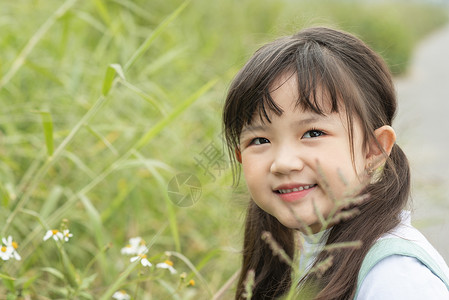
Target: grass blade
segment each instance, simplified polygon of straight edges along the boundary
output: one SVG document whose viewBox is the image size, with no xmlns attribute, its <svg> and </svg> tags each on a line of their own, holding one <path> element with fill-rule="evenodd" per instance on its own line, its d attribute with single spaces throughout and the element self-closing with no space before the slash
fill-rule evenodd
<svg viewBox="0 0 449 300">
<path fill-rule="evenodd" d="M 0 278 L 3 279 L 14 281 L 16 279 L 5 274 L 0 273 Z"/>
<path fill-rule="evenodd" d="M 127 70 L 145 53 L 152 43 L 161 33 L 167 26 L 169 24 L 183 11 L 190 1 L 188 0 L 182 3 L 177 9 L 159 24 L 148 38 L 144 42 L 135 52 L 132 56 L 126 63 L 124 69 Z"/>
<path fill-rule="evenodd" d="M 98 245 L 102 247 L 104 245 L 104 241 L 102 224 L 100 215 L 97 210 L 88 197 L 82 194 L 78 194 L 78 196 L 84 206 L 89 217 L 95 234 Z"/>
<path fill-rule="evenodd" d="M 36 45 L 42 38 L 55 22 L 62 16 L 75 4 L 77 0 L 67 0 L 47 19 L 30 39 L 23 49 L 16 58 L 13 62 L 11 67 L 5 75 L 0 81 L 0 90 L 11 80 L 24 63 L 29 54 L 30 54 Z"/>
<path fill-rule="evenodd" d="M 65 281 L 65 277 L 63 273 L 58 270 L 54 268 L 49 267 L 45 267 L 41 269 L 41 271 L 46 272 L 54 276 L 62 281 Z"/>
<path fill-rule="evenodd" d="M 169 251 L 168 253 L 171 255 L 176 257 L 183 261 L 187 266 L 195 275 L 198 279 L 199 279 L 206 289 L 210 297 L 211 295 L 212 297 L 212 293 L 210 289 L 206 280 L 205 279 L 199 272 L 190 260 L 186 257 L 180 253 L 176 252 L 173 252 Z"/>
<path fill-rule="evenodd" d="M 121 83 L 126 87 L 135 93 L 142 98 L 147 102 L 156 108 L 160 112 L 165 116 L 166 115 L 166 111 L 159 103 L 159 102 L 137 87 L 126 81 L 122 81 Z"/>
<path fill-rule="evenodd" d="M 183 46 L 185 47 L 177 47 L 168 51 L 163 55 L 151 62 L 145 70 L 146 75 L 147 74 L 151 74 L 155 73 L 160 69 L 167 65 L 180 56 L 186 52 L 187 47 Z"/>
<path fill-rule="evenodd" d="M 40 210 L 40 217 L 44 219 L 57 207 L 58 203 L 63 195 L 64 191 L 63 187 L 56 185 L 51 189 L 46 200 L 42 206 Z"/>
<path fill-rule="evenodd" d="M 116 74 L 125 81 L 125 78 L 123 70 L 120 64 L 110 64 L 107 69 L 103 83 L 102 92 L 103 96 L 107 96 L 113 84 L 112 84 Z"/>
<path fill-rule="evenodd" d="M 134 14 L 140 17 L 150 21 L 154 19 L 154 18 L 155 17 L 151 18 L 149 12 L 141 7 L 142 6 L 137 5 L 135 2 L 127 0 L 111 0 L 114 2 L 122 6 L 133 13 Z"/>
<path fill-rule="evenodd" d="M 92 203 L 88 197 L 83 194 L 78 194 L 78 196 L 84 206 L 86 210 L 93 228 L 92 228 L 94 232 L 96 241 L 99 248 L 103 248 L 105 244 L 105 240 L 103 231 L 103 227 L 100 215 L 98 211 Z M 103 252 L 100 251 L 98 258 L 98 262 L 99 261 L 101 265 L 101 269 L 105 271 L 109 269 Z"/>
<path fill-rule="evenodd" d="M 231 289 L 240 274 L 241 270 L 240 269 L 236 271 L 226 282 L 213 296 L 212 300 L 219 300 L 223 299 L 224 294 L 230 289 Z"/>
<path fill-rule="evenodd" d="M 98 132 L 93 128 L 89 125 L 87 124 L 85 125 L 89 132 L 90 132 L 102 142 L 114 155 L 118 155 L 119 154 L 117 150 L 115 148 L 109 141 L 109 140 Z"/>
<path fill-rule="evenodd" d="M 109 14 L 106 7 L 103 2 L 103 0 L 94 0 L 94 2 L 98 12 L 103 20 L 107 25 L 109 25 L 111 21 Z"/>
<path fill-rule="evenodd" d="M 127 182 L 124 178 L 120 183 L 119 181 L 118 187 L 119 193 L 101 213 L 101 222 L 106 223 L 109 219 L 113 217 L 114 215 L 120 208 L 123 204 L 125 202 L 126 198 L 133 189 L 137 184 L 136 182 L 131 182 L 133 183 L 129 186 Z"/>
<path fill-rule="evenodd" d="M 36 112 L 41 115 L 42 123 L 44 131 L 45 138 L 48 156 L 52 156 L 54 152 L 53 131 L 53 123 L 51 114 L 49 112 L 41 111 Z"/>
<path fill-rule="evenodd" d="M 170 123 L 176 118 L 199 98 L 217 83 L 218 79 L 212 79 L 195 92 L 195 93 L 178 105 L 168 116 L 163 119 L 149 130 L 136 144 L 134 148 L 139 149 L 144 146 L 162 130 Z"/>
<path fill-rule="evenodd" d="M 181 250 L 181 245 L 178 228 L 177 222 L 176 213 L 174 209 L 173 204 L 168 197 L 167 193 L 163 192 L 163 197 L 166 204 L 169 223 L 176 249 L 179 253 Z M 149 164 L 145 158 L 137 151 L 132 152 L 136 157 L 140 159 L 143 165 L 145 166 L 158 182 L 159 188 L 161 191 L 165 191 L 166 187 L 166 183 L 160 174 L 156 170 L 153 165 Z"/>
<path fill-rule="evenodd" d="M 91 178 L 95 178 L 95 174 L 78 156 L 73 153 L 68 151 L 64 151 L 62 155 L 72 161 L 75 165 L 87 175 Z"/>
</svg>

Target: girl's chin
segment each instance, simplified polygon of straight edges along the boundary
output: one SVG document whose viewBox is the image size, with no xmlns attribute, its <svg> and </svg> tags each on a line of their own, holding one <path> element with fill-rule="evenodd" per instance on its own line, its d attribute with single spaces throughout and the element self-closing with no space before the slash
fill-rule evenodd
<svg viewBox="0 0 449 300">
<path fill-rule="evenodd" d="M 281 224 L 290 229 L 297 230 L 303 232 L 303 231 L 307 231 L 305 228 L 306 224 L 302 223 L 296 219 L 279 219 L 278 217 L 278 220 Z"/>
<path fill-rule="evenodd" d="M 312 224 L 305 222 L 301 222 L 296 219 L 297 218 L 289 219 L 279 219 L 278 217 L 278 221 L 287 228 L 299 231 L 305 234 L 308 234 L 313 233 L 313 234 L 317 233 L 326 229 L 327 228 L 323 228 L 322 224 L 318 222 L 319 223 L 312 223 Z"/>
</svg>

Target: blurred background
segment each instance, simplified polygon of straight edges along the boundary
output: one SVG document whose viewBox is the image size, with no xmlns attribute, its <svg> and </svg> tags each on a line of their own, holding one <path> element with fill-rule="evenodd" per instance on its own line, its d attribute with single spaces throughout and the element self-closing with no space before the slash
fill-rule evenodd
<svg viewBox="0 0 449 300">
<path fill-rule="evenodd" d="M 243 182 L 235 189 L 229 160 L 223 146 L 221 130 L 221 109 L 229 82 L 252 53 L 263 44 L 281 35 L 291 34 L 306 26 L 325 25 L 349 31 L 360 37 L 382 55 L 389 65 L 397 81 L 401 109 L 398 118 L 399 142 L 410 150 L 413 169 L 419 171 L 414 183 L 414 198 L 417 209 L 417 226 L 428 234 L 448 261 L 447 225 L 444 214 L 448 209 L 447 177 L 449 164 L 430 160 L 435 155 L 432 148 L 444 149 L 445 144 L 431 144 L 435 140 L 442 140 L 441 132 L 447 127 L 426 122 L 440 112 L 438 103 L 430 105 L 429 98 L 447 100 L 447 94 L 428 92 L 447 86 L 447 41 L 448 1 L 343 1 L 194 0 L 185 2 L 176 0 L 18 0 L 0 2 L 0 237 L 13 237 L 22 260 L 0 260 L 0 299 L 109 299 L 118 289 L 136 299 L 212 299 L 216 293 L 229 300 L 232 290 L 221 294 L 220 290 L 239 267 L 243 217 L 247 199 Z M 149 249 L 147 255 L 154 267 L 144 267 L 120 253 L 130 238 L 137 236 L 143 237 Z M 45 232 L 68 229 L 73 235 L 68 242 L 43 241 Z M 153 265 L 170 260 L 178 273 L 172 274 Z M 429 105 L 437 110 L 422 114 Z M 442 73 L 434 72 L 430 68 L 440 68 Z M 423 171 L 423 164 L 434 173 Z"/>
</svg>

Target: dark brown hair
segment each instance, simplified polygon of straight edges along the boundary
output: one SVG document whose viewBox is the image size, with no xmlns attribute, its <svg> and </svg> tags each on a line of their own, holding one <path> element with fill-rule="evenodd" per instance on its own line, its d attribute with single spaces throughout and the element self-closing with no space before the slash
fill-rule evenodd
<svg viewBox="0 0 449 300">
<path fill-rule="evenodd" d="M 350 34 L 329 28 L 317 27 L 303 30 L 294 35 L 281 38 L 260 48 L 250 59 L 235 77 L 229 89 L 223 112 L 224 131 L 237 180 L 240 174 L 240 168 L 235 163 L 234 152 L 239 147 L 239 138 L 243 126 L 251 123 L 255 114 L 270 122 L 267 111 L 280 115 L 282 111 L 271 98 L 269 89 L 275 80 L 282 74 L 291 74 L 297 77 L 299 97 L 297 105 L 320 114 L 326 113 L 316 100 L 316 93 L 326 93 L 331 104 L 332 113 L 344 108 L 349 126 L 349 137 L 352 143 L 353 117 L 360 118 L 364 134 L 364 142 L 375 141 L 374 130 L 384 125 L 391 125 L 396 111 L 397 103 L 390 73 L 384 61 L 362 41 Z M 395 144 L 378 178 L 366 186 L 362 193 L 371 197 L 358 206 L 360 213 L 355 217 L 335 225 L 330 229 L 326 244 L 362 240 L 362 247 L 336 250 L 331 253 L 323 251 L 317 257 L 315 265 L 325 260 L 329 255 L 333 256 L 333 265 L 319 277 L 312 273 L 301 279 L 301 285 L 313 283 L 318 285 L 319 291 L 314 299 L 350 299 L 354 296 L 358 273 L 364 257 L 372 245 L 379 237 L 399 224 L 400 213 L 407 203 L 410 187 L 410 178 L 408 161 L 401 149 Z M 249 270 L 255 270 L 255 282 L 252 296 L 256 299 L 273 299 L 282 295 L 292 286 L 291 267 L 273 256 L 270 248 L 261 238 L 263 231 L 269 231 L 289 256 L 293 258 L 296 248 L 293 230 L 285 227 L 276 219 L 259 208 L 254 202 L 250 200 L 246 218 L 242 268 L 235 299 L 244 299 L 244 281 Z"/>
</svg>

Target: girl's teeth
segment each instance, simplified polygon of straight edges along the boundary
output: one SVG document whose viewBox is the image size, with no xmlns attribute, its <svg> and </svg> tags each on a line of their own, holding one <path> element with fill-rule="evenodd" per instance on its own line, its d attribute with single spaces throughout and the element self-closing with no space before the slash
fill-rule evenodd
<svg viewBox="0 0 449 300">
<path fill-rule="evenodd" d="M 299 191 L 306 190 L 315 186 L 316 185 L 307 185 L 309 186 L 304 186 L 296 188 L 290 189 L 283 189 L 279 190 L 279 193 L 283 194 L 288 193 L 295 192 Z"/>
</svg>

